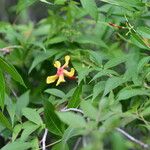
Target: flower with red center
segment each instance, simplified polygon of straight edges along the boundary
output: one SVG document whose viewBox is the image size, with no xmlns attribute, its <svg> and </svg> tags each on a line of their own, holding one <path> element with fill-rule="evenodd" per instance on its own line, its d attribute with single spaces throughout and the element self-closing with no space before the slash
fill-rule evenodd
<svg viewBox="0 0 150 150">
<path fill-rule="evenodd" d="M 70 58 L 71 57 L 67 55 L 66 57 L 65 55 L 65 63 L 62 67 L 60 61 L 55 61 L 54 66 L 55 67 L 57 68 L 57 73 L 56 74 L 52 76 L 48 76 L 46 80 L 46 83 L 49 84 L 54 82 L 58 79 L 57 83 L 56 84 L 57 87 L 61 82 L 65 82 L 64 76 L 71 78 L 74 77 L 75 69 L 73 68 L 72 67 L 70 71 L 68 71 L 64 68 L 67 68 L 69 63 Z"/>
</svg>

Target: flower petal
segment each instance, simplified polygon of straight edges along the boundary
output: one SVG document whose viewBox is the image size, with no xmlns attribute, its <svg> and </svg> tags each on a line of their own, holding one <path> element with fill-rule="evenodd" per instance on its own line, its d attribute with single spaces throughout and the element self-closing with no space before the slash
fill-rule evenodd
<svg viewBox="0 0 150 150">
<path fill-rule="evenodd" d="M 57 87 L 61 82 L 65 82 L 64 75 L 60 75 L 56 85 Z"/>
<path fill-rule="evenodd" d="M 60 61 L 55 61 L 54 66 L 54 67 L 59 68 L 61 67 L 61 65 Z"/>
<path fill-rule="evenodd" d="M 67 54 L 65 57 L 65 65 L 64 63 L 63 68 L 68 67 L 69 62 L 70 58 L 69 54 L 68 56 Z"/>
<path fill-rule="evenodd" d="M 58 75 L 54 75 L 52 76 L 48 76 L 46 80 L 47 85 L 48 84 L 52 83 L 56 81 L 57 78 L 58 80 Z"/>
<path fill-rule="evenodd" d="M 73 69 L 72 67 L 70 72 L 64 69 L 63 71 L 65 75 L 65 76 L 70 77 L 74 76 L 75 71 L 74 67 Z"/>
</svg>

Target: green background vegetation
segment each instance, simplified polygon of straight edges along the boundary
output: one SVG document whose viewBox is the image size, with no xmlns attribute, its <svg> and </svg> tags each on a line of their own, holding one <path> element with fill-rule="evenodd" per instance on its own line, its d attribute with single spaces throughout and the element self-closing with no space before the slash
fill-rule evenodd
<svg viewBox="0 0 150 150">
<path fill-rule="evenodd" d="M 28 0 L 8 1 L 1 0 L 0 5 L 0 88 L 0 145 L 2 150 L 37 150 L 45 148 L 55 150 L 126 150 L 130 149 L 134 150 L 149 149 L 150 137 L 150 58 L 150 3 L 148 0 L 82 0 L 78 1 L 72 0 Z M 54 61 L 58 60 L 63 62 L 66 55 L 70 55 L 71 59 L 69 67 L 74 67 L 76 71 L 76 80 L 66 79 L 66 82 L 56 87 L 56 83 L 48 85 L 46 83 L 47 76 L 55 74 L 56 70 L 53 66 Z M 131 135 L 134 140 L 129 137 Z"/>
</svg>

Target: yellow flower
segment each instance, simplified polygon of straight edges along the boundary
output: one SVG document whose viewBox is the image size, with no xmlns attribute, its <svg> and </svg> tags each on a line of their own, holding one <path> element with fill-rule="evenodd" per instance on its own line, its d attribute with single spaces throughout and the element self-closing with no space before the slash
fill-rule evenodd
<svg viewBox="0 0 150 150">
<path fill-rule="evenodd" d="M 56 86 L 58 86 L 61 82 L 65 82 L 64 76 L 69 77 L 70 78 L 74 76 L 75 71 L 74 67 L 73 69 L 72 67 L 70 71 L 65 70 L 65 68 L 67 68 L 69 63 L 70 57 L 69 55 L 65 56 L 65 63 L 62 67 L 60 61 L 55 61 L 54 66 L 55 67 L 57 68 L 57 73 L 56 74 L 52 76 L 48 76 L 46 80 L 46 83 L 49 84 L 55 82 L 57 80 Z"/>
</svg>

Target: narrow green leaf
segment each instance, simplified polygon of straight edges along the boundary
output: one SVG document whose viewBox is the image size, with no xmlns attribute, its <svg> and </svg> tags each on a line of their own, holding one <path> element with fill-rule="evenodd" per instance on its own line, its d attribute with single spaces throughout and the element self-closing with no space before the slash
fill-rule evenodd
<svg viewBox="0 0 150 150">
<path fill-rule="evenodd" d="M 109 76 L 116 75 L 117 77 L 118 73 L 113 70 L 107 69 L 103 69 L 105 70 L 102 70 L 96 74 L 90 82 L 91 82 L 97 79 L 98 78 L 102 77 L 103 76 Z"/>
<path fill-rule="evenodd" d="M 14 142 L 22 129 L 22 125 L 21 124 L 17 124 L 13 129 L 12 140 L 12 142 Z"/>
<path fill-rule="evenodd" d="M 117 96 L 117 100 L 120 101 L 121 100 L 125 100 L 138 95 L 145 95 L 149 96 L 150 94 L 150 92 L 148 90 L 138 89 L 122 89 Z"/>
<path fill-rule="evenodd" d="M 109 3 L 113 5 L 117 5 L 117 6 L 126 8 L 126 9 L 131 11 L 135 11 L 135 7 L 137 9 L 144 5 L 145 4 L 138 0 L 133 1 L 133 0 L 130 1 L 126 0 L 121 1 L 123 0 L 101 0 L 101 1 Z"/>
<path fill-rule="evenodd" d="M 66 96 L 64 92 L 60 90 L 53 88 L 45 90 L 45 92 L 55 96 L 57 97 L 64 98 Z"/>
<path fill-rule="evenodd" d="M 105 87 L 105 81 L 101 81 L 97 83 L 94 85 L 93 91 L 93 95 L 92 100 L 94 100 L 98 95 L 104 91 Z"/>
<path fill-rule="evenodd" d="M 3 111 L 4 107 L 5 93 L 5 82 L 3 74 L 0 68 L 0 106 L 2 109 Z"/>
<path fill-rule="evenodd" d="M 0 112 L 0 124 L 5 127 L 9 129 L 10 130 L 12 130 L 12 127 L 10 123 L 7 118 L 6 118 L 2 112 Z"/>
<path fill-rule="evenodd" d="M 1 150 L 26 150 L 32 148 L 32 144 L 30 142 L 26 142 L 16 141 L 11 143 L 10 143 L 3 147 Z"/>
<path fill-rule="evenodd" d="M 128 150 L 127 146 L 126 141 L 121 133 L 117 132 L 113 132 L 115 133 L 111 134 L 112 148 L 112 150 Z"/>
<path fill-rule="evenodd" d="M 67 124 L 73 128 L 85 128 L 86 126 L 86 120 L 85 122 L 84 117 L 78 114 L 76 114 L 72 112 L 57 112 L 57 114 L 62 121 Z"/>
<path fill-rule="evenodd" d="M 140 81 L 138 75 L 137 71 L 137 67 L 139 60 L 140 55 L 139 51 L 135 50 L 137 49 L 134 49 L 130 50 L 130 51 L 128 55 L 128 61 L 126 61 L 126 71 L 124 76 L 126 79 L 130 79 L 132 80 L 134 84 L 138 86 L 142 84 L 141 81 L 141 79 Z"/>
<path fill-rule="evenodd" d="M 148 107 L 144 109 L 140 114 L 140 115 L 145 116 L 149 116 L 150 114 L 150 107 Z"/>
<path fill-rule="evenodd" d="M 149 28 L 145 26 L 141 26 L 137 28 L 137 32 L 142 36 L 145 38 L 146 38 L 150 39 L 150 28 Z"/>
<path fill-rule="evenodd" d="M 83 68 L 78 69 L 78 84 L 80 84 L 82 80 L 84 80 L 87 75 L 88 77 L 88 74 L 94 69 L 90 69 L 86 67 L 81 67 Z"/>
<path fill-rule="evenodd" d="M 141 48 L 144 48 L 150 50 L 150 48 L 139 34 L 132 33 L 131 36 L 131 42 L 137 46 Z"/>
<path fill-rule="evenodd" d="M 68 0 L 55 0 L 55 4 L 60 5 L 66 4 L 64 3 Z"/>
<path fill-rule="evenodd" d="M 61 141 L 58 140 L 58 143 L 53 146 L 52 149 L 53 150 L 58 150 L 62 149 L 62 145 Z M 65 146 L 65 150 L 69 150 L 69 147 L 67 143 Z M 56 140 L 56 142 L 57 142 L 57 141 Z"/>
<path fill-rule="evenodd" d="M 69 101 L 68 104 L 68 108 L 74 108 L 79 106 L 81 99 L 80 97 L 82 93 L 82 87 L 83 83 L 81 82 L 74 92 L 72 97 Z"/>
<path fill-rule="evenodd" d="M 65 36 L 59 35 L 61 36 L 58 36 L 51 38 L 46 41 L 46 44 L 55 44 L 60 43 L 68 40 L 67 39 Z"/>
<path fill-rule="evenodd" d="M 125 81 L 127 80 L 122 77 L 112 77 L 110 78 L 106 81 L 105 88 L 103 96 L 107 95 L 109 92 L 119 86 L 125 82 L 127 82 Z"/>
<path fill-rule="evenodd" d="M 143 58 L 142 58 L 138 64 L 137 69 L 137 71 L 139 74 L 142 70 L 144 66 L 144 65 L 148 64 L 148 63 L 150 60 L 150 56 L 148 56 Z"/>
<path fill-rule="evenodd" d="M 21 118 L 22 113 L 22 109 L 26 107 L 27 107 L 27 106 L 29 103 L 29 92 L 31 91 L 28 91 L 23 94 L 18 98 L 17 97 L 16 110 L 16 114 L 20 116 Z"/>
<path fill-rule="evenodd" d="M 44 112 L 45 122 L 48 129 L 48 130 L 54 134 L 61 136 L 63 135 L 63 125 L 58 117 L 55 113 L 54 110 L 55 112 L 54 106 L 48 101 L 44 101 Z"/>
<path fill-rule="evenodd" d="M 0 68 L 4 71 L 5 71 L 9 74 L 10 74 L 12 78 L 18 82 L 25 87 L 26 87 L 24 82 L 21 76 L 20 75 L 14 67 L 15 66 L 13 66 L 5 61 L 4 59 L 0 57 Z"/>
<path fill-rule="evenodd" d="M 96 120 L 98 115 L 98 110 L 88 101 L 82 101 L 80 107 L 81 105 L 81 109 L 83 110 L 85 116 L 86 116 L 92 119 Z"/>
<path fill-rule="evenodd" d="M 87 0 L 89 1 L 85 0 L 81 0 L 81 3 L 83 7 L 87 12 L 87 14 L 88 12 L 90 16 L 96 20 L 98 19 L 98 9 L 94 0 Z"/>
<path fill-rule="evenodd" d="M 30 135 L 36 130 L 39 128 L 39 125 L 37 125 L 31 122 L 25 122 L 23 125 L 23 129 L 24 129 L 22 133 L 20 138 L 22 141 L 26 141 L 28 139 L 29 135 Z"/>
<path fill-rule="evenodd" d="M 5 94 L 5 102 L 6 108 L 10 117 L 12 125 L 13 127 L 14 124 L 16 112 L 16 103 L 13 103 L 15 102 L 11 100 L 13 99 L 9 99 L 11 98 L 7 96 L 9 95 Z"/>
<path fill-rule="evenodd" d="M 125 56 L 120 57 L 114 58 L 108 61 L 104 66 L 105 69 L 111 68 L 120 64 L 126 61 L 127 59 L 127 57 Z"/>
<path fill-rule="evenodd" d="M 62 138 L 61 143 L 61 150 L 66 150 L 65 147 L 66 149 L 66 145 L 69 139 L 71 139 L 73 137 L 81 134 L 80 131 L 80 130 L 74 128 L 68 127 L 65 131 Z"/>
<path fill-rule="evenodd" d="M 17 7 L 16 10 L 17 8 L 17 13 L 19 13 L 19 12 L 24 10 L 26 8 L 30 6 L 36 2 L 38 0 L 24 0 L 26 1 L 19 0 L 18 5 L 17 3 Z"/>
<path fill-rule="evenodd" d="M 43 123 L 41 118 L 38 112 L 34 109 L 29 108 L 25 108 L 23 109 L 22 110 L 22 114 L 30 121 L 38 125 L 42 125 Z"/>
<path fill-rule="evenodd" d="M 103 48 L 109 49 L 109 48 L 104 41 L 103 41 L 99 38 L 98 37 L 94 37 L 91 35 L 81 35 L 77 37 L 73 40 L 76 42 L 82 44 L 90 44 L 102 47 Z"/>
<path fill-rule="evenodd" d="M 40 63 L 49 58 L 53 56 L 58 52 L 54 50 L 50 50 L 45 52 L 40 52 L 35 58 L 33 61 L 28 73 L 32 73 L 30 72 Z"/>
</svg>

